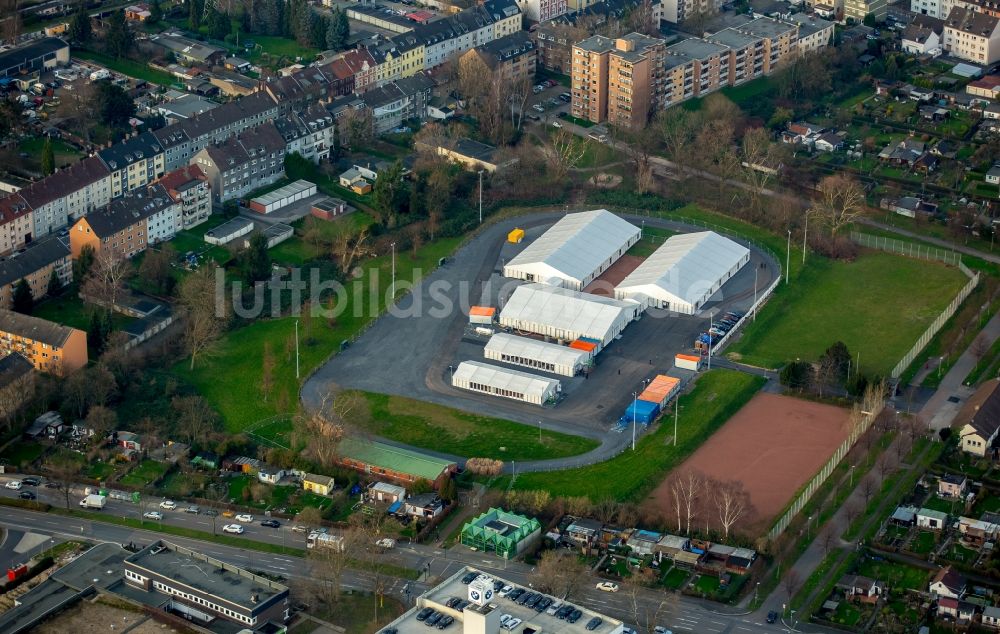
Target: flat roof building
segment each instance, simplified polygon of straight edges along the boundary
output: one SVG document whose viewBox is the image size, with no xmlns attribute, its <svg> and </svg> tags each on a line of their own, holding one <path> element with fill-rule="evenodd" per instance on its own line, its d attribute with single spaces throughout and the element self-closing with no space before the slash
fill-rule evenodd
<svg viewBox="0 0 1000 634">
<path fill-rule="evenodd" d="M 750 251 L 746 247 L 712 232 L 699 232 L 672 236 L 615 288 L 615 296 L 620 299 L 631 299 L 642 303 L 647 306 L 666 309 L 685 314 L 695 314 L 722 285 L 731 278 L 749 261 Z"/>
<path fill-rule="evenodd" d="M 259 213 L 267 214 L 307 198 L 316 194 L 317 188 L 315 184 L 304 180 L 298 180 L 250 200 L 249 208 Z"/>
<path fill-rule="evenodd" d="M 451 381 L 453 386 L 458 388 L 539 405 L 543 405 L 556 400 L 561 392 L 561 381 L 499 366 L 473 361 L 464 361 L 454 370 Z"/>
<path fill-rule="evenodd" d="M 483 350 L 486 359 L 522 366 L 571 377 L 580 372 L 591 361 L 591 353 L 570 347 L 506 333 L 495 333 L 490 339 Z"/>
<path fill-rule="evenodd" d="M 380 479 L 387 479 L 402 484 L 411 484 L 419 480 L 427 480 L 437 487 L 458 468 L 455 462 L 423 453 L 374 441 L 370 441 L 354 438 L 346 438 L 339 444 L 338 461 L 341 465 Z"/>
<path fill-rule="evenodd" d="M 498 508 L 492 508 L 463 525 L 460 538 L 462 544 L 479 551 L 494 553 L 503 558 L 510 559 L 519 555 L 536 541 L 541 533 L 541 526 L 537 519 L 510 513 Z"/>
<path fill-rule="evenodd" d="M 500 314 L 499 321 L 502 326 L 564 340 L 587 338 L 593 340 L 597 345 L 593 352 L 598 352 L 622 332 L 629 323 L 638 317 L 643 307 L 634 301 L 624 301 L 536 283 L 519 286 L 507 301 Z"/>
<path fill-rule="evenodd" d="M 503 579 L 497 575 L 462 565 L 451 577 L 427 591 L 416 599 L 415 606 L 380 630 L 379 634 L 390 632 L 397 634 L 426 634 L 428 629 L 423 622 L 417 620 L 417 614 L 426 607 L 453 618 L 455 623 L 449 628 L 459 634 L 496 634 L 507 631 L 500 627 L 500 616 L 507 613 L 521 622 L 513 632 L 544 632 L 548 634 L 620 634 L 625 630 L 622 622 L 609 616 L 594 611 L 574 600 L 572 604 L 582 613 L 580 618 L 572 622 L 516 603 L 493 592 L 494 581 L 514 587 L 522 587 L 516 582 Z M 471 603 L 461 611 L 447 607 L 448 600 L 454 597 L 468 599 Z M 470 583 L 462 584 L 463 578 L 474 573 L 480 573 L 479 577 Z M 549 597 L 553 602 L 559 597 Z M 592 630 L 587 628 L 593 622 Z"/>
<path fill-rule="evenodd" d="M 534 282 L 552 283 L 570 289 L 581 290 L 617 261 L 626 251 L 640 239 L 641 232 L 639 228 L 606 210 L 601 209 L 591 211 L 567 214 L 503 267 L 503 276 Z"/>
<path fill-rule="evenodd" d="M 159 540 L 124 560 L 125 584 L 146 593 L 142 602 L 181 616 L 204 627 L 219 619 L 232 622 L 255 631 L 268 623 L 280 626 L 285 624 L 289 618 L 289 592 L 286 586 L 243 569 L 169 542 Z"/>
<path fill-rule="evenodd" d="M 0 77 L 10 77 L 37 72 L 41 73 L 60 64 L 68 64 L 70 57 L 70 47 L 64 40 L 54 37 L 48 37 L 31 43 L 10 49 L 0 53 Z"/>
</svg>

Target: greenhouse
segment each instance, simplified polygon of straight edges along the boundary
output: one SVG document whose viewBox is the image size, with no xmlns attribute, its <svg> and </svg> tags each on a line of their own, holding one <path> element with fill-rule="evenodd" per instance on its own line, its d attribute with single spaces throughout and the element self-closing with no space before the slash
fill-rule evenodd
<svg viewBox="0 0 1000 634">
<path fill-rule="evenodd" d="M 465 525 L 461 532 L 461 544 L 482 552 L 493 553 L 507 560 L 516 557 L 533 544 L 540 535 L 541 527 L 537 519 L 524 517 L 496 508 L 492 508 Z"/>
</svg>

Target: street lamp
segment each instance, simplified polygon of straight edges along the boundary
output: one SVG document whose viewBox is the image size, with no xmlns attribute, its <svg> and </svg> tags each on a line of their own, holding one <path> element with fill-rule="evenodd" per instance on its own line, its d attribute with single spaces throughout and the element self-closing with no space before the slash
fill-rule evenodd
<svg viewBox="0 0 1000 634">
<path fill-rule="evenodd" d="M 633 413 L 632 439 L 632 450 L 635 451 L 636 418 L 637 392 L 633 392 L 633 405 L 632 409 Z"/>
<path fill-rule="evenodd" d="M 394 299 L 395 283 L 396 270 L 395 259 L 395 252 L 396 242 L 393 242 L 390 244 L 392 253 L 391 257 L 392 267 L 392 276 L 390 290 L 390 303 L 393 303 Z"/>
<path fill-rule="evenodd" d="M 855 468 L 856 465 L 851 464 L 850 469 L 850 476 L 849 487 L 853 489 L 853 476 Z"/>
<path fill-rule="evenodd" d="M 542 442 L 542 421 L 539 420 L 538 422 L 539 440 L 540 445 Z"/>
<path fill-rule="evenodd" d="M 787 284 L 789 280 L 790 256 L 790 251 L 791 231 L 792 230 L 788 229 L 787 234 L 786 261 L 785 283 Z"/>
<path fill-rule="evenodd" d="M 479 180 L 479 223 L 481 224 L 483 219 L 482 216 L 482 200 L 483 184 L 482 177 L 485 170 L 478 170 Z"/>
</svg>

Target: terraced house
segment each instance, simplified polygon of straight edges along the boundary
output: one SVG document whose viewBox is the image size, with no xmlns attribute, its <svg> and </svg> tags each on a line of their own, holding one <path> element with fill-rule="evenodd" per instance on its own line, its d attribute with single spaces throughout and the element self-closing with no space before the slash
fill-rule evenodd
<svg viewBox="0 0 1000 634">
<path fill-rule="evenodd" d="M 114 200 L 105 208 L 94 212 L 76 222 L 69 232 L 72 256 L 75 260 L 88 245 L 97 253 L 108 250 L 125 258 L 130 258 L 144 251 L 149 244 L 172 238 L 181 225 L 179 208 L 162 185 L 157 184 L 130 193 Z"/>
<path fill-rule="evenodd" d="M 197 165 L 189 165 L 170 172 L 156 182 L 163 186 L 172 200 L 179 205 L 180 222 L 181 228 L 186 229 L 196 226 L 208 219 L 212 210 L 210 185 L 207 177 Z"/>
<path fill-rule="evenodd" d="M 221 143 L 213 144 L 200 151 L 191 162 L 197 165 L 209 179 L 214 201 L 221 203 L 241 197 L 250 192 L 272 184 L 284 176 L 284 157 L 286 149 L 285 142 L 272 121 L 249 129 Z"/>
<path fill-rule="evenodd" d="M 62 236 L 49 236 L 41 240 L 32 243 L 14 257 L 0 258 L 0 308 L 10 309 L 15 287 L 23 279 L 29 284 L 33 299 L 40 300 L 47 295 L 50 281 L 54 275 L 62 287 L 72 282 L 72 270 L 69 246 Z"/>
<path fill-rule="evenodd" d="M 165 155 L 162 146 L 152 133 L 146 132 L 98 152 L 98 155 L 110 171 L 112 199 L 128 192 L 151 183 L 165 173 Z"/>
</svg>

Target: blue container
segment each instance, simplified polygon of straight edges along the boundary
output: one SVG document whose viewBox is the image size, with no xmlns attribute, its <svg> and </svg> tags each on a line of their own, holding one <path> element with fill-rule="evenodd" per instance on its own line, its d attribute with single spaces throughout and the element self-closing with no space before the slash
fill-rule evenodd
<svg viewBox="0 0 1000 634">
<path fill-rule="evenodd" d="M 633 420 L 638 424 L 649 425 L 656 418 L 659 413 L 659 404 L 641 400 L 637 400 L 632 403 L 631 402 L 620 420 L 621 423 L 628 425 L 632 424 Z"/>
</svg>

